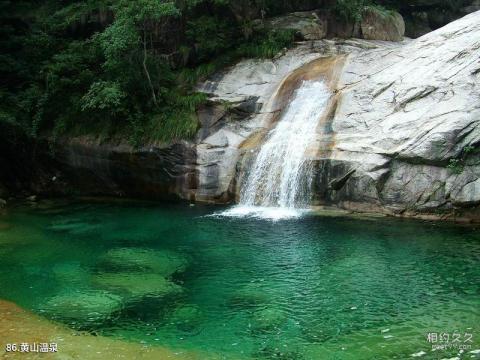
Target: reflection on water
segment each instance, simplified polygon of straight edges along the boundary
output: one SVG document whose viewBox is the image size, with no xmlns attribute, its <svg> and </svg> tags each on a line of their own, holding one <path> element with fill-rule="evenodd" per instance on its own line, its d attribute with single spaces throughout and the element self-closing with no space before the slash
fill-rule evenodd
<svg viewBox="0 0 480 360">
<path fill-rule="evenodd" d="M 73 328 L 154 346 L 222 353 L 226 359 L 405 359 L 424 351 L 424 358 L 457 357 L 458 349 L 432 351 L 426 336 L 430 332 L 473 333 L 472 348 L 459 355 L 469 359 L 480 346 L 479 320 L 480 234 L 476 229 L 414 221 L 325 218 L 312 215 L 274 222 L 251 217 L 205 216 L 219 212 L 217 208 L 139 204 L 42 203 L 35 209 L 19 207 L 0 220 L 0 298 L 10 300 L 47 318 L 62 322 Z"/>
</svg>

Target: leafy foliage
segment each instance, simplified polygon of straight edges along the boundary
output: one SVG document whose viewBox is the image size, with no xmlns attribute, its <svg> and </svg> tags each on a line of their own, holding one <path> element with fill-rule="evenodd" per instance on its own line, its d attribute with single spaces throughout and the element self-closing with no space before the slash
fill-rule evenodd
<svg viewBox="0 0 480 360">
<path fill-rule="evenodd" d="M 110 113 L 118 113 L 121 109 L 123 101 L 126 97 L 126 95 L 122 90 L 117 82 L 99 81 L 93 83 L 87 93 L 82 98 L 82 110 L 85 111 L 91 110 L 98 111 L 107 111 Z"/>
<path fill-rule="evenodd" d="M 266 35 L 254 38 L 248 43 L 242 44 L 238 49 L 238 54 L 245 57 L 264 58 L 272 58 L 283 49 L 289 47 L 294 40 L 295 32 L 286 30 L 276 31 L 275 30 L 270 32 Z"/>
<path fill-rule="evenodd" d="M 459 174 L 463 173 L 465 166 L 470 155 L 471 155 L 480 151 L 480 148 L 476 149 L 473 145 L 468 145 L 463 148 L 459 157 L 458 158 L 450 159 L 450 160 L 447 166 L 448 169 L 455 174 L 459 175 Z"/>
<path fill-rule="evenodd" d="M 335 5 L 334 9 L 338 16 L 342 18 L 347 21 L 361 21 L 363 11 L 366 6 L 370 4 L 370 0 L 338 0 Z"/>
<path fill-rule="evenodd" d="M 360 22 L 362 19 L 366 11 L 373 10 L 378 13 L 385 17 L 391 16 L 392 12 L 382 5 L 372 0 L 337 0 L 333 10 L 340 18 L 348 22 Z"/>
<path fill-rule="evenodd" d="M 228 50 L 234 41 L 234 36 L 233 29 L 231 28 L 226 20 L 213 16 L 202 16 L 199 18 L 188 22 L 187 25 L 186 34 L 187 40 L 191 42 L 194 46 L 197 56 L 200 61 L 208 60 Z"/>
<path fill-rule="evenodd" d="M 0 5 L 2 24 L 0 28 L 0 75 L 4 81 L 0 88 L 0 123 L 17 128 L 34 138 L 43 133 L 64 134 L 93 134 L 106 137 L 118 135 L 128 138 L 135 144 L 153 140 L 169 141 L 175 138 L 187 138 L 194 135 L 198 127 L 195 112 L 198 106 L 205 101 L 205 97 L 194 92 L 195 83 L 242 56 L 272 57 L 282 48 L 290 45 L 292 38 L 279 33 L 265 34 L 245 30 L 261 8 L 266 8 L 265 1 L 195 0 L 170 1 L 166 0 L 96 0 L 74 1 L 48 0 L 41 2 L 30 0 L 1 0 Z"/>
<path fill-rule="evenodd" d="M 272 58 L 293 43 L 293 33 L 288 31 L 269 31 L 258 26 L 258 19 L 291 11 L 314 9 L 325 5 L 323 0 L 74 0 L 0 0 L 0 113 L 0 124 L 35 138 L 42 134 L 93 134 L 108 137 L 119 135 L 138 145 L 146 141 L 168 141 L 175 139 L 192 137 L 197 129 L 195 111 L 206 98 L 195 92 L 195 83 L 242 57 Z M 400 7 L 398 0 L 331 0 L 331 4 L 339 16 L 356 21 L 365 7 L 380 3 Z M 444 0 L 449 3 L 461 0 Z"/>
</svg>

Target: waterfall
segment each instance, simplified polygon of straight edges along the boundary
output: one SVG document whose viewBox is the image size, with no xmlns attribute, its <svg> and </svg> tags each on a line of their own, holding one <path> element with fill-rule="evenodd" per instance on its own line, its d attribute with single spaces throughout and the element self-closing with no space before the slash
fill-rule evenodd
<svg viewBox="0 0 480 360">
<path fill-rule="evenodd" d="M 329 89 L 323 81 L 304 81 L 293 95 L 291 100 L 277 124 L 267 135 L 264 143 L 258 153 L 241 188 L 240 201 L 239 206 L 229 211 L 229 215 L 248 215 L 275 218 L 281 218 L 294 216 L 300 213 L 299 209 L 304 209 L 309 205 L 311 198 L 311 189 L 313 174 L 311 162 L 307 161 L 306 153 L 316 136 L 316 129 L 319 120 L 331 96 Z"/>
</svg>

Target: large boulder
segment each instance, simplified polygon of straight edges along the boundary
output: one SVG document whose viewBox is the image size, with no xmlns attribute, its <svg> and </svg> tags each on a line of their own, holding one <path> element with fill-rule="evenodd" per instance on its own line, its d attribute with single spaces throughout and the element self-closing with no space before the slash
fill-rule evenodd
<svg viewBox="0 0 480 360">
<path fill-rule="evenodd" d="M 278 30 L 290 30 L 295 31 L 298 37 L 305 40 L 319 40 L 325 38 L 327 35 L 327 17 L 323 14 L 313 11 L 308 11 L 304 12 L 297 12 L 265 20 L 263 23 L 267 28 Z"/>
<path fill-rule="evenodd" d="M 360 25 L 358 21 L 341 17 L 331 14 L 328 18 L 328 29 L 327 38 L 341 38 L 345 39 L 354 38 L 361 38 L 361 29 Z"/>
<path fill-rule="evenodd" d="M 372 7 L 371 7 L 364 10 L 361 22 L 362 38 L 369 40 L 401 41 L 402 41 L 405 33 L 405 24 L 403 18 L 399 13 L 392 11 L 382 10 Z"/>
</svg>

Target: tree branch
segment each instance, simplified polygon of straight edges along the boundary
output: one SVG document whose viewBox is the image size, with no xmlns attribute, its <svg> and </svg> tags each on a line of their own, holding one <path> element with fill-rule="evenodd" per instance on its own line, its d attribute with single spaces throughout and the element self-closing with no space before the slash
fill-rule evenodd
<svg viewBox="0 0 480 360">
<path fill-rule="evenodd" d="M 154 102 L 155 106 L 158 106 L 158 103 L 156 95 L 147 66 L 147 51 L 146 36 L 146 32 L 145 25 L 144 23 L 144 28 L 143 41 L 144 49 L 143 68 L 146 76 L 151 90 L 153 102 Z"/>
</svg>

